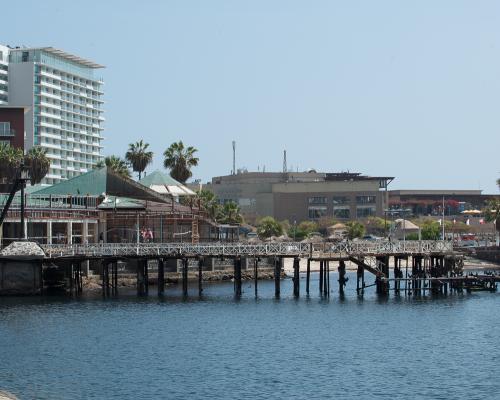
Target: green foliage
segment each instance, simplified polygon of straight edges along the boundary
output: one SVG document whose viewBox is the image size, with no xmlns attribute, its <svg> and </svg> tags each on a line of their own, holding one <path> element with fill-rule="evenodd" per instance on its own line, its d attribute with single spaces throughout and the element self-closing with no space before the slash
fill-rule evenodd
<svg viewBox="0 0 500 400">
<path fill-rule="evenodd" d="M 193 155 L 198 151 L 194 147 L 190 146 L 186 148 L 185 147 L 182 141 L 171 144 L 169 148 L 164 153 L 164 167 L 170 169 L 170 175 L 179 182 L 184 183 L 192 176 L 191 168 L 198 165 L 199 159 Z"/>
<path fill-rule="evenodd" d="M 259 237 L 264 239 L 268 238 L 272 236 L 281 236 L 283 233 L 283 228 L 281 224 L 272 217 L 268 216 L 261 219 L 258 224 L 257 229 L 257 233 Z"/>
<path fill-rule="evenodd" d="M 50 165 L 50 161 L 47 155 L 47 149 L 44 149 L 38 146 L 31 148 L 28 152 L 25 157 L 25 164 L 29 170 L 31 181 L 31 185 L 39 184 L 49 171 Z"/>
<path fill-rule="evenodd" d="M 492 222 L 496 221 L 496 228 L 499 232 L 500 230 L 500 200 L 496 199 L 491 199 L 493 200 L 488 201 L 486 208 L 482 211 L 484 212 L 485 218 L 488 222 Z"/>
<path fill-rule="evenodd" d="M 362 223 L 355 221 L 350 221 L 346 223 L 347 232 L 347 236 L 350 240 L 363 237 L 365 233 L 365 227 Z"/>
<path fill-rule="evenodd" d="M 295 227 L 293 226 L 289 229 L 288 234 L 288 236 L 296 239 L 297 240 L 301 240 L 305 238 L 313 232 L 314 232 L 318 230 L 318 224 L 312 221 L 303 221 Z"/>
<path fill-rule="evenodd" d="M 435 221 L 430 220 L 426 220 L 421 226 L 421 236 L 422 240 L 436 240 L 440 239 L 441 233 L 441 227 L 439 223 Z"/>
<path fill-rule="evenodd" d="M 114 172 L 119 175 L 125 177 L 130 178 L 131 175 L 127 164 L 124 160 L 119 157 L 113 155 L 105 158 L 104 161 L 100 161 L 96 164 L 96 168 L 101 168 L 105 166 L 109 168 Z"/>
<path fill-rule="evenodd" d="M 16 148 L 12 147 L 6 143 L 0 143 L 0 177 L 8 182 L 12 182 L 15 178 L 19 170 L 21 164 L 23 160 L 23 150 Z"/>
<path fill-rule="evenodd" d="M 366 229 L 373 233 L 380 234 L 378 235 L 382 235 L 385 233 L 389 226 L 389 221 L 379 217 L 369 217 L 367 220 L 366 225 Z"/>
<path fill-rule="evenodd" d="M 411 233 L 406 235 L 406 240 L 419 240 L 419 236 L 418 233 Z"/>
<path fill-rule="evenodd" d="M 215 221 L 222 217 L 222 208 L 218 200 L 216 195 L 211 191 L 206 189 L 201 189 L 203 190 L 196 192 L 200 200 L 200 205 L 202 210 L 208 214 L 209 218 Z"/>
<path fill-rule="evenodd" d="M 42 182 L 41 181 L 49 171 L 50 165 L 50 161 L 47 155 L 47 150 L 37 146 L 31 148 L 25 156 L 22 149 L 13 147 L 5 143 L 0 143 L 0 177 L 8 182 L 12 182 L 19 172 L 22 162 L 28 169 L 32 185 Z"/>
<path fill-rule="evenodd" d="M 235 202 L 231 201 L 225 203 L 222 208 L 221 213 L 221 222 L 225 224 L 229 224 L 234 225 L 243 223 L 243 218 L 241 214 L 239 206 Z"/>
<path fill-rule="evenodd" d="M 141 179 L 141 175 L 149 164 L 153 161 L 153 151 L 147 151 L 149 145 L 148 143 L 144 143 L 142 139 L 135 143 L 129 144 L 129 148 L 125 155 L 125 159 L 130 163 L 134 172 L 138 172 L 139 180 Z"/>
</svg>

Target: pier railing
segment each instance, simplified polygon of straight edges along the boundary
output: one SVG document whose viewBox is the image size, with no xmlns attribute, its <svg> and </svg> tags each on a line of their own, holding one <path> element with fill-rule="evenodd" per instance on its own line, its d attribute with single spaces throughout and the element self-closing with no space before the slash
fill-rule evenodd
<svg viewBox="0 0 500 400">
<path fill-rule="evenodd" d="M 114 244 L 110 243 L 65 245 L 55 244 L 50 245 L 46 244 L 41 246 L 45 252 L 47 258 L 72 257 L 92 258 L 107 257 L 181 257 L 210 256 L 219 257 L 244 256 L 316 257 L 353 256 L 362 255 L 419 254 L 451 252 L 453 250 L 451 242 L 441 241 L 401 241 L 397 242 L 375 241 L 360 241 L 356 242 L 330 243 L 315 243 L 317 244 L 289 242 L 249 244 L 245 243 L 201 243 L 197 244 L 181 243 L 126 243 Z"/>
</svg>

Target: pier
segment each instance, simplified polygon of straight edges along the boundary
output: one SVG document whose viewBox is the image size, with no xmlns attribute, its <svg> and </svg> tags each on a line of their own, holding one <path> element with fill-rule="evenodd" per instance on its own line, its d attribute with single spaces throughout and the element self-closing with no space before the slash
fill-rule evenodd
<svg viewBox="0 0 500 400">
<path fill-rule="evenodd" d="M 172 261 L 180 263 L 180 280 L 183 295 L 187 296 L 190 262 L 196 266 L 192 271 L 197 274 L 198 294 L 203 292 L 203 276 L 205 264 L 209 259 L 219 259 L 232 260 L 233 268 L 234 294 L 238 297 L 242 295 L 242 259 L 248 259 L 247 268 L 253 275 L 257 295 L 261 259 L 271 259 L 275 286 L 275 296 L 280 297 L 283 259 L 288 258 L 293 259 L 293 293 L 296 298 L 301 296 L 300 273 L 300 263 L 306 263 L 305 290 L 307 296 L 311 290 L 311 262 L 319 262 L 319 294 L 328 297 L 332 291 L 331 286 L 332 262 L 337 264 L 339 294 L 342 296 L 347 285 L 346 266 L 348 262 L 357 266 L 356 291 L 361 297 L 367 287 L 375 286 L 377 294 L 386 295 L 390 293 L 408 295 L 445 294 L 454 290 L 496 290 L 500 276 L 488 274 L 476 275 L 463 275 L 463 255 L 454 251 L 450 242 L 442 241 L 360 241 L 356 242 L 328 243 L 317 244 L 289 242 L 249 244 L 245 243 L 143 243 L 63 245 L 40 245 L 45 254 L 44 260 L 45 264 L 60 265 L 69 270 L 69 292 L 77 294 L 82 293 L 82 263 L 89 261 L 98 261 L 101 265 L 100 271 L 103 295 L 118 295 L 118 262 L 132 262 L 136 264 L 137 295 L 149 295 L 149 261 L 155 261 L 158 296 L 165 293 L 165 265 Z M 365 272 L 372 275 L 375 280 L 373 284 L 367 284 Z"/>
</svg>

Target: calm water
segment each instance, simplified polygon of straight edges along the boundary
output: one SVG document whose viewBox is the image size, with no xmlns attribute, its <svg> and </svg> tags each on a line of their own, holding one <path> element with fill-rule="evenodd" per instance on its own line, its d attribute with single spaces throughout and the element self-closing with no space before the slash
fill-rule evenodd
<svg viewBox="0 0 500 400">
<path fill-rule="evenodd" d="M 500 326 L 500 294 L 485 293 L 454 295 L 443 298 L 399 299 L 392 296 L 387 300 L 378 300 L 371 288 L 362 301 L 356 297 L 352 276 L 344 300 L 339 300 L 336 278 L 332 278 L 332 294 L 329 300 L 319 299 L 316 281 L 310 298 L 293 299 L 291 280 L 282 282 L 282 299 L 273 299 L 273 282 L 260 282 L 259 299 L 254 298 L 252 285 L 246 283 L 241 301 L 233 300 L 231 283 L 210 285 L 201 300 L 195 297 L 183 302 L 177 289 L 169 288 L 167 296 L 162 302 L 152 294 L 147 300 L 123 294 L 118 299 L 104 300 L 97 296 L 78 300 L 21 298 L 0 299 L 0 387 L 26 399 L 248 399 L 300 398 L 307 399 L 413 398 L 462 399 L 499 398 Z"/>
</svg>

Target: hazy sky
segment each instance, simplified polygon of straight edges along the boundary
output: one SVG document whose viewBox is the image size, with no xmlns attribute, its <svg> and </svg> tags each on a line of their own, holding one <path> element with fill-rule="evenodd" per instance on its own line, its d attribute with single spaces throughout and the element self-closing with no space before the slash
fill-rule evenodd
<svg viewBox="0 0 500 400">
<path fill-rule="evenodd" d="M 162 168 L 162 153 L 169 144 L 180 139 L 199 149 L 200 164 L 192 176 L 206 181 L 212 176 L 230 173 L 232 165 L 232 139 L 237 141 L 237 167 L 254 170 L 265 165 L 266 171 L 281 170 L 283 149 L 287 150 L 288 166 L 302 170 L 312 167 L 322 171 L 358 171 L 366 174 L 396 176 L 391 188 L 450 189 L 481 189 L 489 193 L 498 193 L 495 181 L 500 175 L 500 1 L 352 1 L 207 1 L 38 1 L 1 2 L 0 43 L 13 45 L 52 46 L 106 65 L 102 72 L 105 82 L 105 154 L 123 155 L 129 143 L 142 138 L 150 143 L 155 154 L 154 168 Z"/>
</svg>

